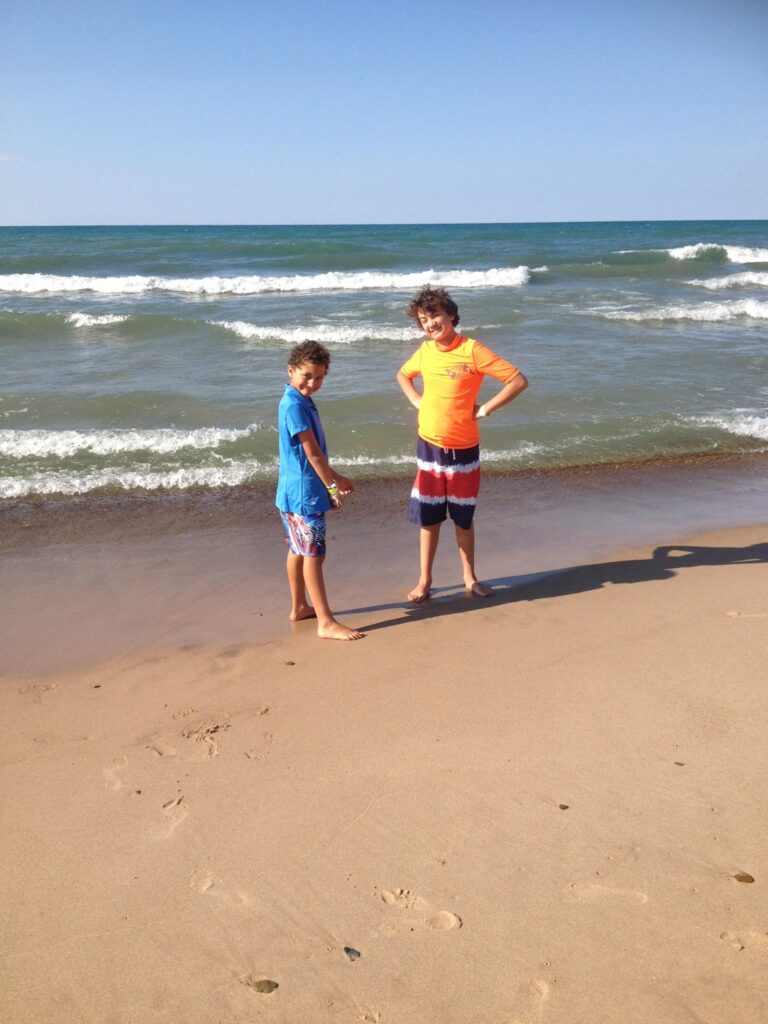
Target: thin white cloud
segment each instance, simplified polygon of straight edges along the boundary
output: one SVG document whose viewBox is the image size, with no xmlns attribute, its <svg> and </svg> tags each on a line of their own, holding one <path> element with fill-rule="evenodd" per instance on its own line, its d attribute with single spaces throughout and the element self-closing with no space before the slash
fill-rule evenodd
<svg viewBox="0 0 768 1024">
<path fill-rule="evenodd" d="M 0 163 L 5 162 L 13 162 L 17 160 L 16 157 L 8 153 L 0 152 Z"/>
</svg>

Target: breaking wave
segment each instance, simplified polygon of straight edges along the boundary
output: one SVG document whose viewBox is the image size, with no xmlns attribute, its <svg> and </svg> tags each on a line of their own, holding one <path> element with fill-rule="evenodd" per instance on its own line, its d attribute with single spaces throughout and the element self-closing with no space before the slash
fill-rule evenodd
<svg viewBox="0 0 768 1024">
<path fill-rule="evenodd" d="M 0 275 L 0 292 L 33 294 L 46 293 L 91 292 L 102 294 L 136 294 L 159 292 L 193 295 L 250 295 L 266 293 L 314 292 L 325 291 L 405 290 L 430 285 L 459 288 L 481 288 L 522 287 L 530 281 L 530 271 L 525 265 L 512 268 L 497 268 L 486 270 L 427 270 L 408 273 L 362 272 L 331 272 L 309 275 L 273 276 L 252 275 L 233 277 L 216 276 L 188 278 L 171 278 L 141 275 L 100 277 L 75 275 L 65 276 L 36 273 Z"/>
<path fill-rule="evenodd" d="M 187 431 L 174 428 L 160 428 L 151 430 L 118 429 L 90 431 L 65 430 L 55 431 L 34 429 L 24 430 L 0 430 L 0 455 L 10 458 L 67 458 L 81 452 L 99 455 L 108 455 L 143 451 L 157 455 L 171 454 L 184 449 L 212 450 L 222 445 L 245 438 L 262 429 L 259 425 L 254 424 L 242 429 L 200 428 Z"/>
<path fill-rule="evenodd" d="M 615 310 L 608 311 L 600 310 L 590 311 L 607 319 L 639 322 L 650 321 L 670 321 L 725 322 L 740 318 L 749 318 L 759 320 L 768 319 L 768 301 L 745 299 L 719 303 L 706 303 L 689 306 L 669 306 L 643 311 Z"/>
<path fill-rule="evenodd" d="M 66 315 L 66 321 L 77 328 L 119 324 L 129 319 L 128 315 L 109 314 L 97 315 L 75 312 Z"/>
<path fill-rule="evenodd" d="M 417 341 L 420 335 L 418 328 L 398 327 L 380 327 L 368 324 L 360 324 L 341 326 L 326 324 L 317 324 L 312 326 L 291 328 L 274 326 L 261 326 L 244 321 L 208 321 L 211 325 L 224 328 L 249 341 L 279 341 L 291 344 L 297 344 L 309 338 L 325 343 L 350 344 L 366 340 L 399 341 Z"/>
<path fill-rule="evenodd" d="M 738 264 L 759 263 L 768 262 L 768 248 L 729 245 L 714 243 L 699 243 L 683 246 L 663 249 L 641 250 L 618 250 L 616 255 L 625 255 L 644 252 L 665 253 L 671 258 L 679 261 L 692 260 L 725 261 Z"/>
<path fill-rule="evenodd" d="M 762 287 L 768 287 L 768 272 L 747 271 L 719 278 L 709 279 L 695 279 L 687 282 L 688 284 L 705 288 L 711 290 L 720 290 L 732 288 L 753 286 Z"/>
</svg>

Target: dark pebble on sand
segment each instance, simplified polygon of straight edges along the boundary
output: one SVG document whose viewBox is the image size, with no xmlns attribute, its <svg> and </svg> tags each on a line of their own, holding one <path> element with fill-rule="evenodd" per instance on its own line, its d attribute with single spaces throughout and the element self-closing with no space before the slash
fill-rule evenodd
<svg viewBox="0 0 768 1024">
<path fill-rule="evenodd" d="M 249 982 L 250 987 L 257 992 L 265 994 L 271 993 L 279 987 L 278 983 L 269 979 L 261 979 L 261 980 Z"/>
<path fill-rule="evenodd" d="M 745 872 L 736 872 L 732 877 L 737 881 L 743 883 L 750 884 L 755 882 L 755 878 L 749 874 Z"/>
<path fill-rule="evenodd" d="M 345 946 L 344 948 L 344 952 L 348 959 L 353 962 L 361 957 L 361 953 L 357 950 L 351 947 Z"/>
</svg>

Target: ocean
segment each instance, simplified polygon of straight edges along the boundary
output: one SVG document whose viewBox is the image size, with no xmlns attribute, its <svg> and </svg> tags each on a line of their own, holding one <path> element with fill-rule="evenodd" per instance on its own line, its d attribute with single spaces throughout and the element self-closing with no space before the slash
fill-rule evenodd
<svg viewBox="0 0 768 1024">
<path fill-rule="evenodd" d="M 318 400 L 334 463 L 355 479 L 410 476 L 413 464 L 416 416 L 393 380 L 396 370 L 421 341 L 405 310 L 410 297 L 426 283 L 447 286 L 461 308 L 460 333 L 477 338 L 524 370 L 531 386 L 521 398 L 482 424 L 485 466 L 508 472 L 768 451 L 768 221 L 284 227 L 118 227 L 0 228 L 0 499 L 160 493 L 272 485 L 277 473 L 276 416 L 289 349 L 307 337 L 324 342 L 333 354 L 330 372 Z"/>
</svg>

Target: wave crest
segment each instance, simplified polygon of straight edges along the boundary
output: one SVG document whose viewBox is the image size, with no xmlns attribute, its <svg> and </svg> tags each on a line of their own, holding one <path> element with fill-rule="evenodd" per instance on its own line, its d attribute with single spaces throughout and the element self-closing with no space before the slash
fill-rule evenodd
<svg viewBox="0 0 768 1024">
<path fill-rule="evenodd" d="M 711 290 L 719 290 L 732 288 L 753 286 L 762 287 L 768 287 L 768 272 L 747 271 L 719 278 L 709 279 L 696 279 L 686 282 L 690 285 L 701 287 Z"/>
<path fill-rule="evenodd" d="M 614 255 L 623 255 L 649 253 L 666 253 L 670 258 L 678 261 L 701 260 L 711 262 L 720 260 L 740 264 L 768 262 L 768 248 L 738 246 L 713 242 L 708 242 L 676 247 L 645 250 L 619 250 Z"/>
<path fill-rule="evenodd" d="M 65 320 L 77 328 L 119 324 L 126 321 L 131 317 L 127 315 L 109 314 L 97 315 L 74 312 L 66 315 Z"/>
<path fill-rule="evenodd" d="M 255 423 L 245 428 L 235 429 L 207 427 L 187 431 L 174 428 L 160 428 L 152 430 L 120 429 L 89 431 L 66 430 L 54 431 L 36 429 L 24 430 L 0 430 L 0 455 L 11 458 L 67 458 L 81 452 L 104 455 L 144 451 L 156 454 L 171 454 L 184 449 L 213 450 L 223 444 L 236 441 L 249 436 L 262 428 Z"/>
<path fill-rule="evenodd" d="M 768 301 L 746 299 L 720 303 L 706 303 L 690 306 L 670 306 L 644 311 L 615 310 L 611 311 L 592 311 L 608 319 L 640 322 L 651 321 L 675 321 L 688 320 L 700 322 L 724 322 L 744 317 L 761 320 L 768 319 Z"/>
<path fill-rule="evenodd" d="M 41 273 L 0 275 L 0 291 L 25 294 L 56 293 L 87 291 L 103 294 L 138 294 L 155 291 L 194 295 L 248 295 L 275 292 L 355 291 L 374 290 L 408 290 L 428 285 L 462 288 L 522 287 L 530 281 L 530 271 L 525 265 L 512 268 L 497 268 L 481 271 L 476 270 L 422 271 L 400 274 L 368 271 L 356 273 L 332 272 L 310 275 L 272 276 L 251 275 L 236 277 L 169 278 L 141 275 L 100 277 L 47 275 Z"/>
<path fill-rule="evenodd" d="M 211 325 L 224 328 L 249 341 L 278 341 L 290 344 L 298 344 L 309 338 L 325 343 L 350 344 L 366 340 L 399 341 L 418 341 L 420 334 L 417 328 L 387 327 L 379 327 L 367 324 L 340 326 L 328 324 L 320 324 L 304 327 L 290 328 L 274 326 L 261 326 L 244 321 L 208 321 Z"/>
<path fill-rule="evenodd" d="M 694 417 L 694 421 L 703 425 L 714 426 L 734 435 L 768 441 L 768 416 L 755 413 L 751 411 L 746 410 L 727 414 Z"/>
</svg>

